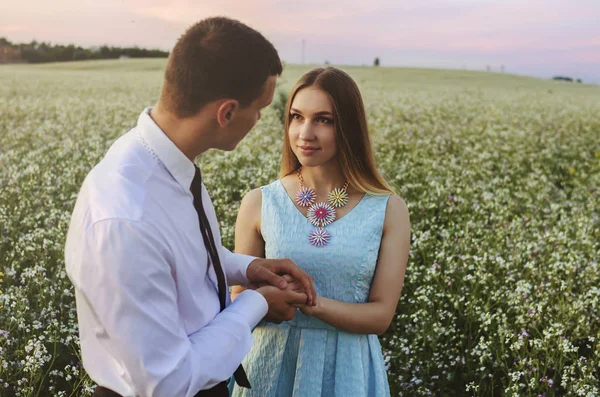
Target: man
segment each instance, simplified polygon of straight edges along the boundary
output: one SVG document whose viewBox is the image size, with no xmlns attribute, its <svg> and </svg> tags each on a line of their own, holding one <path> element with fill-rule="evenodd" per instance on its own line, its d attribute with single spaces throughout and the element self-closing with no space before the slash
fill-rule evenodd
<svg viewBox="0 0 600 397">
<path fill-rule="evenodd" d="M 84 369 L 98 385 L 94 396 L 228 396 L 225 382 L 233 374 L 238 384 L 249 387 L 241 362 L 252 345 L 251 329 L 264 317 L 269 321 L 279 322 L 293 318 L 296 304 L 315 303 L 316 296 L 311 278 L 289 260 L 267 260 L 231 253 L 222 246 L 215 212 L 193 160 L 208 149 L 233 150 L 260 118 L 260 110 L 271 103 L 277 78 L 283 70 L 276 50 L 261 34 L 239 22 L 224 18 L 209 18 L 194 25 L 178 40 L 169 57 L 161 96 L 157 106 L 142 111 L 136 127 L 115 142 L 103 159 L 87 176 L 80 191 L 71 221 L 65 251 L 67 272 L 75 288 Z M 245 291 L 231 304 L 226 288 L 233 284 L 261 286 Z M 304 293 L 287 289 L 290 276 L 303 286 Z"/>
</svg>

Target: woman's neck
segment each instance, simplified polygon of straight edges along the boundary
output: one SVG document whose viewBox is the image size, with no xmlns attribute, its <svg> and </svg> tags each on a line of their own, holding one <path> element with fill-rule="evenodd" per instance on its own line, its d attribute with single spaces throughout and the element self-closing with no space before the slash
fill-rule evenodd
<svg viewBox="0 0 600 397">
<path fill-rule="evenodd" d="M 304 185 L 315 189 L 316 190 L 330 191 L 336 188 L 341 188 L 345 182 L 345 177 L 340 166 L 336 163 L 331 163 L 333 164 L 322 165 L 314 167 L 302 167 L 301 170 L 302 177 L 304 181 Z"/>
</svg>

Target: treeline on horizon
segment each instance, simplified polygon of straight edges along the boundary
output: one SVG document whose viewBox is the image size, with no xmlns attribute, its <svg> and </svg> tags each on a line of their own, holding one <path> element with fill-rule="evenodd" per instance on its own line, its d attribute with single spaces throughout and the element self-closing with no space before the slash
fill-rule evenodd
<svg viewBox="0 0 600 397">
<path fill-rule="evenodd" d="M 136 47 L 117 47 L 105 45 L 87 48 L 71 44 L 67 45 L 53 45 L 49 42 L 39 42 L 34 40 L 29 43 L 13 43 L 4 37 L 0 37 L 0 64 L 7 63 L 40 63 L 74 61 L 111 59 L 128 58 L 168 58 L 169 52 L 156 49 L 147 49 Z M 553 80 L 577 83 L 583 83 L 582 79 L 559 75 L 551 77 Z M 372 65 L 376 67 L 380 66 L 380 60 L 377 56 Z M 491 71 L 488 65 L 486 70 Z M 324 64 L 329 65 L 328 60 Z M 501 71 L 504 72 L 504 66 Z"/>
<path fill-rule="evenodd" d="M 53 45 L 48 42 L 43 42 L 33 41 L 29 43 L 13 43 L 0 36 L 0 62 L 20 62 L 33 63 L 56 62 L 85 60 L 116 59 L 123 57 L 136 58 L 164 58 L 169 56 L 168 52 L 156 49 L 145 49 L 137 47 L 115 47 L 106 45 L 97 47 L 85 48 L 71 44 L 69 45 Z"/>
</svg>

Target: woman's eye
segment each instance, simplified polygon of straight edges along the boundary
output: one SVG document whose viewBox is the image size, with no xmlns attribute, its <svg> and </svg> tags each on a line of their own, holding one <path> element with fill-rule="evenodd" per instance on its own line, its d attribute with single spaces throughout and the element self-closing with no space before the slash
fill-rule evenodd
<svg viewBox="0 0 600 397">
<path fill-rule="evenodd" d="M 301 116 L 299 114 L 295 113 L 291 113 L 290 118 L 293 119 L 297 120 L 301 118 Z"/>
<path fill-rule="evenodd" d="M 319 117 L 317 120 L 319 123 L 328 124 L 332 123 L 332 120 L 328 118 L 324 117 Z"/>
</svg>

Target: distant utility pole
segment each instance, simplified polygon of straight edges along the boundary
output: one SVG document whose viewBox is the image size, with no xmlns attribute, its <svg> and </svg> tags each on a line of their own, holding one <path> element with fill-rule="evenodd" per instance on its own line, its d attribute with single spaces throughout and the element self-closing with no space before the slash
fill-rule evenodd
<svg viewBox="0 0 600 397">
<path fill-rule="evenodd" d="M 302 64 L 306 63 L 305 62 L 305 48 L 306 44 L 305 39 L 302 39 Z"/>
</svg>

